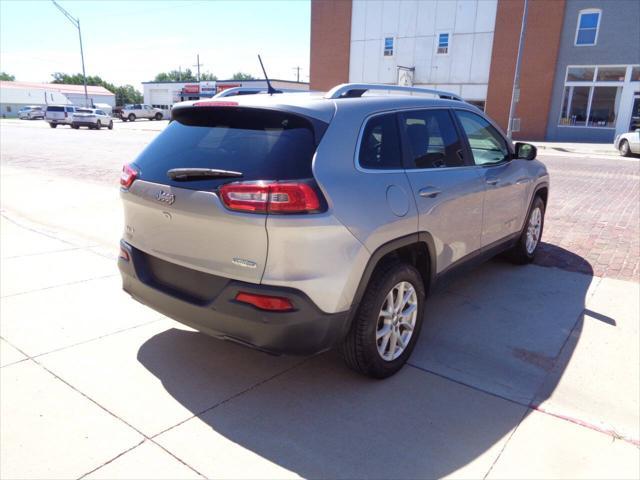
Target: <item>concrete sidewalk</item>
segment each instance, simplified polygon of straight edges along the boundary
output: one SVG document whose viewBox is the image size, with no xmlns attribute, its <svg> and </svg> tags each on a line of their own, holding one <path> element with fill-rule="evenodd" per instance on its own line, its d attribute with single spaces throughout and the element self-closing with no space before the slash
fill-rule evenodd
<svg viewBox="0 0 640 480">
<path fill-rule="evenodd" d="M 2 169 L 0 373 L 0 478 L 288 478 L 293 477 L 370 478 L 636 478 L 640 477 L 639 284 L 532 265 L 520 268 L 497 260 L 480 267 L 429 300 L 426 323 L 409 365 L 387 381 L 371 381 L 348 370 L 333 351 L 311 358 L 275 357 L 210 338 L 180 325 L 131 300 L 121 289 L 114 259 L 122 224 L 116 189 L 11 169 Z"/>
</svg>

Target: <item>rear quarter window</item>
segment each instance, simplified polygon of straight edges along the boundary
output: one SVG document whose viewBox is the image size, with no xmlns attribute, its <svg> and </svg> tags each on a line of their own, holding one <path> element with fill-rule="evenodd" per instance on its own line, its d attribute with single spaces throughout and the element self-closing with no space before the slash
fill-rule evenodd
<svg viewBox="0 0 640 480">
<path fill-rule="evenodd" d="M 312 161 L 318 140 L 313 122 L 300 116 L 286 112 L 250 108 L 208 107 L 174 110 L 174 120 L 138 157 L 134 162 L 141 172 L 138 178 L 156 183 L 175 185 L 182 188 L 201 189 L 211 189 L 231 181 L 278 180 L 312 179 Z M 208 168 L 237 171 L 244 175 L 240 178 L 207 179 L 188 181 L 176 181 L 167 177 L 167 171 L 174 168 Z"/>
<path fill-rule="evenodd" d="M 48 112 L 65 112 L 64 107 L 60 106 L 48 106 L 47 109 Z"/>
<path fill-rule="evenodd" d="M 396 113 L 379 115 L 369 119 L 366 124 L 361 137 L 358 159 L 359 163 L 362 168 L 379 170 L 398 169 L 402 169 L 402 159 L 400 147 L 400 141 Z"/>
</svg>

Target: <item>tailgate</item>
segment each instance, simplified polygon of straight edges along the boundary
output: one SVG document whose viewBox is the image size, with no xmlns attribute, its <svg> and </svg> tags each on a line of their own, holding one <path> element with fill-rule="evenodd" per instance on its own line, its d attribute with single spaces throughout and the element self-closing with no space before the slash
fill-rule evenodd
<svg viewBox="0 0 640 480">
<path fill-rule="evenodd" d="M 127 242 L 143 252 L 171 263 L 199 271 L 247 282 L 259 283 L 263 274 L 267 252 L 266 215 L 240 213 L 228 211 L 221 202 L 216 193 L 175 187 L 144 181 L 135 181 L 129 190 L 121 192 L 125 215 L 125 228 L 124 237 Z M 176 271 L 174 287 L 179 288 L 180 276 Z"/>
</svg>

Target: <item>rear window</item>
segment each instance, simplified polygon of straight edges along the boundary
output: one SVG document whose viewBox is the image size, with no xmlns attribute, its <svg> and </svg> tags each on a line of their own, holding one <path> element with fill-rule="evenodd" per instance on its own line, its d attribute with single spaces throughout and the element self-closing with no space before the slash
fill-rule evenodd
<svg viewBox="0 0 640 480">
<path fill-rule="evenodd" d="M 47 111 L 52 112 L 65 112 L 64 107 L 60 106 L 48 106 L 47 109 Z"/>
<path fill-rule="evenodd" d="M 134 162 L 141 172 L 138 178 L 157 183 L 174 185 L 182 188 L 201 189 L 210 189 L 232 181 L 305 179 L 312 177 L 312 160 L 317 143 L 314 126 L 308 119 L 291 113 L 257 109 L 218 107 L 213 108 L 197 107 L 174 112 L 174 120 L 138 157 Z M 167 175 L 167 171 L 174 168 L 210 168 L 237 171 L 244 175 L 239 178 L 224 178 L 182 181 L 171 180 Z"/>
</svg>

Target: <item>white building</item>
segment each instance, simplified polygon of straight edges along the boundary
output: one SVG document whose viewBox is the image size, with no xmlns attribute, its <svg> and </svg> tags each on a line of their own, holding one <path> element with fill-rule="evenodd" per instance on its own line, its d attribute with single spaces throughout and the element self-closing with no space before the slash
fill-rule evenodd
<svg viewBox="0 0 640 480">
<path fill-rule="evenodd" d="M 349 67 L 349 82 L 399 83 L 441 89 L 455 93 L 466 99 L 482 104 L 486 101 L 496 16 L 497 0 L 471 0 L 461 1 L 441 0 L 419 1 L 376 1 L 354 0 L 352 10 Z"/>
<path fill-rule="evenodd" d="M 236 87 L 262 87 L 266 88 L 266 80 L 218 80 L 216 81 L 188 82 L 143 82 L 143 91 L 144 103 L 163 110 L 167 116 L 175 103 L 191 100 L 195 100 L 205 97 L 211 97 L 224 89 Z M 271 82 L 274 88 L 291 89 L 304 91 L 309 90 L 309 83 L 273 79 Z"/>
<path fill-rule="evenodd" d="M 51 104 L 62 104 L 85 105 L 84 85 L 53 84 L 28 82 L 0 81 L 0 111 L 3 118 L 17 116 L 17 111 L 22 107 L 31 105 L 44 106 Z M 115 106 L 115 95 L 103 87 L 87 86 L 88 101 L 92 104 L 100 103 Z"/>
</svg>

